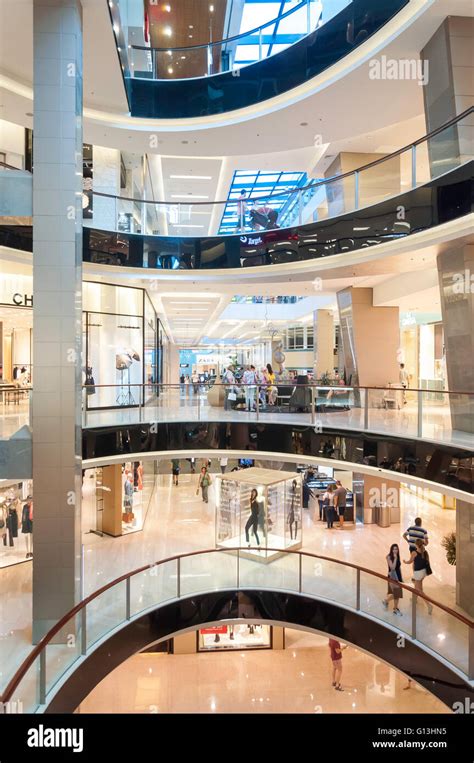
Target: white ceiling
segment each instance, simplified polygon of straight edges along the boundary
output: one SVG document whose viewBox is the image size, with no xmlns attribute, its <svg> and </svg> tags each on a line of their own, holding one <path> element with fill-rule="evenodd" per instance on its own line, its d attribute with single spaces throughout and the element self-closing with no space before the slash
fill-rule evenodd
<svg viewBox="0 0 474 763">
<path fill-rule="evenodd" d="M 219 123 L 214 126 L 211 119 L 165 121 L 132 119 L 128 115 L 123 85 L 105 0 L 83 0 L 84 14 L 84 102 L 86 110 L 84 132 L 87 142 L 144 153 L 150 151 L 150 134 L 155 135 L 158 143 L 155 151 L 166 155 L 221 156 L 264 153 L 313 146 L 317 135 L 323 143 L 336 143 L 355 136 L 370 136 L 371 132 L 418 117 L 423 113 L 423 89 L 414 81 L 369 79 L 367 61 L 363 63 L 364 51 L 370 56 L 371 49 L 363 45 L 358 50 L 357 66 L 341 68 L 338 79 L 325 75 L 324 87 L 314 93 L 279 108 L 278 116 L 273 112 L 261 116 L 253 109 L 218 116 Z M 1 117 L 30 127 L 32 67 L 32 0 L 0 0 L 0 85 Z M 423 14 L 380 51 L 389 57 L 404 58 L 416 57 L 438 27 L 446 15 L 474 15 L 473 0 L 411 0 L 409 7 L 424 7 Z M 272 103 L 266 101 L 261 111 L 268 111 Z M 399 135 L 394 143 L 398 146 L 404 141 Z"/>
</svg>

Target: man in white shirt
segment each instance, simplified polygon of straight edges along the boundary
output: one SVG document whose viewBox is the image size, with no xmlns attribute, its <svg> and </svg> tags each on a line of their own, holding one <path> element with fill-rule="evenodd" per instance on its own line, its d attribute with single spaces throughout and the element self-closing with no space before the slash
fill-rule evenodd
<svg viewBox="0 0 474 763">
<path fill-rule="evenodd" d="M 246 409 L 249 411 L 255 410 L 256 377 L 255 368 L 254 366 L 248 366 L 243 375 L 242 382 L 245 388 Z"/>
</svg>

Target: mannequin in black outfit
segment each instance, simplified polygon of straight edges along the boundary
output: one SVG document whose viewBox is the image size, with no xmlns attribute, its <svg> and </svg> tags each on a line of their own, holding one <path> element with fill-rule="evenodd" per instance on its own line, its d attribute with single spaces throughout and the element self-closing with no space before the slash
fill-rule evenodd
<svg viewBox="0 0 474 763">
<path fill-rule="evenodd" d="M 257 499 L 258 494 L 255 488 L 251 490 L 250 503 L 250 509 L 251 513 L 246 523 L 245 528 L 246 542 L 250 548 L 249 529 L 252 528 L 254 534 L 257 542 L 257 545 L 260 546 L 258 531 L 259 505 Z"/>
<path fill-rule="evenodd" d="M 295 517 L 295 509 L 296 497 L 297 481 L 293 479 L 290 509 L 288 516 L 288 524 L 290 528 L 290 539 L 293 539 L 293 523 L 295 526 L 295 531 L 294 538 L 296 541 L 298 529 L 298 521 Z"/>
</svg>

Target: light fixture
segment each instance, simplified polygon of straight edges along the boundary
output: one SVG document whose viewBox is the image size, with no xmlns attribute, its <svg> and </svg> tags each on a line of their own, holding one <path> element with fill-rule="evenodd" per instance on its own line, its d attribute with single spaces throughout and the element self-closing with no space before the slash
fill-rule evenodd
<svg viewBox="0 0 474 763">
<path fill-rule="evenodd" d="M 180 58 L 182 59 L 180 60 L 185 60 L 186 58 L 185 54 L 184 56 L 183 54 Z"/>
<path fill-rule="evenodd" d="M 163 28 L 163 34 L 166 36 L 171 37 L 173 33 L 172 30 L 173 29 L 169 26 L 167 26 Z"/>
<path fill-rule="evenodd" d="M 173 194 L 172 193 L 171 198 L 183 198 L 192 200 L 193 199 L 208 199 L 209 197 L 208 195 L 188 194 Z"/>
<path fill-rule="evenodd" d="M 174 174 L 170 175 L 170 179 L 196 180 L 211 180 L 213 176 L 191 175 L 172 175 Z"/>
<path fill-rule="evenodd" d="M 169 66 L 167 70 L 169 74 L 172 74 L 174 70 L 173 71 L 173 67 Z"/>
<path fill-rule="evenodd" d="M 119 26 L 116 24 L 113 25 L 113 30 L 116 35 L 118 35 L 120 31 Z"/>
<path fill-rule="evenodd" d="M 163 6 L 163 10 L 166 12 L 170 13 L 171 11 L 171 6 L 168 4 L 167 4 Z"/>
<path fill-rule="evenodd" d="M 168 50 L 167 53 L 167 55 L 171 56 L 172 55 L 172 51 L 170 50 Z"/>
<path fill-rule="evenodd" d="M 212 4 L 210 5 L 209 6 L 209 10 L 212 14 L 214 11 L 214 5 Z"/>
</svg>

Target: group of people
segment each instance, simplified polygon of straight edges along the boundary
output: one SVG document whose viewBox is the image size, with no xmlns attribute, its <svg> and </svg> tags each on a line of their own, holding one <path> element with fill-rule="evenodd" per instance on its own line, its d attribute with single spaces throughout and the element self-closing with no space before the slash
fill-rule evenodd
<svg viewBox="0 0 474 763">
<path fill-rule="evenodd" d="M 250 201 L 250 209 L 248 206 L 247 191 L 242 189 L 237 200 L 238 231 L 244 232 L 247 222 L 247 211 L 250 224 L 254 230 L 278 228 L 277 222 L 278 216 L 278 211 L 264 203 L 260 203 L 256 200 Z"/>
<path fill-rule="evenodd" d="M 402 615 L 398 605 L 403 596 L 403 589 L 400 585 L 403 581 L 401 563 L 412 565 L 412 582 L 416 591 L 423 593 L 423 580 L 432 573 L 429 555 L 427 550 L 428 540 L 428 533 L 422 526 L 422 519 L 417 517 L 413 525 L 408 528 L 402 536 L 408 542 L 410 557 L 406 560 L 402 560 L 398 544 L 392 544 L 386 558 L 388 569 L 388 584 L 387 597 L 382 601 L 384 608 L 388 609 L 390 601 L 393 605 L 392 610 L 395 615 Z M 433 607 L 427 600 L 423 599 L 429 615 L 432 614 Z"/>
<path fill-rule="evenodd" d="M 335 484 L 328 484 L 326 491 L 322 494 L 317 494 L 319 509 L 319 520 L 327 522 L 327 529 L 333 529 L 335 521 L 339 520 L 337 528 L 342 529 L 344 525 L 346 506 L 347 490 L 338 479 Z"/>
<path fill-rule="evenodd" d="M 238 394 L 243 394 L 245 398 L 245 409 L 248 411 L 255 411 L 257 406 L 257 394 L 259 404 L 265 406 L 273 406 L 277 403 L 278 389 L 276 385 L 276 375 L 270 363 L 267 363 L 267 365 L 259 371 L 254 365 L 250 365 L 246 366 L 239 384 L 236 379 L 234 366 L 229 365 L 223 376 L 223 382 L 226 386 L 225 405 L 225 409 L 228 410 L 232 407 L 231 402 L 237 402 Z M 240 389 L 240 384 L 243 388 L 242 393 Z"/>
<path fill-rule="evenodd" d="M 432 573 L 429 556 L 427 549 L 428 541 L 428 533 L 422 526 L 422 519 L 417 517 L 413 525 L 408 528 L 403 535 L 409 546 L 409 559 L 402 560 L 399 546 L 395 543 L 391 545 L 389 552 L 386 557 L 388 584 L 387 595 L 381 602 L 387 611 L 391 602 L 393 614 L 400 616 L 399 602 L 403 597 L 403 587 L 399 584 L 403 583 L 401 563 L 412 566 L 412 577 L 411 581 L 416 591 L 423 593 L 423 580 Z M 347 648 L 347 644 L 343 645 L 337 639 L 329 638 L 328 643 L 332 668 L 332 686 L 339 691 L 344 691 L 341 684 L 342 672 L 342 652 Z M 422 598 L 430 616 L 434 608 L 430 602 Z M 412 681 L 409 679 L 405 689 L 409 689 Z"/>
</svg>

